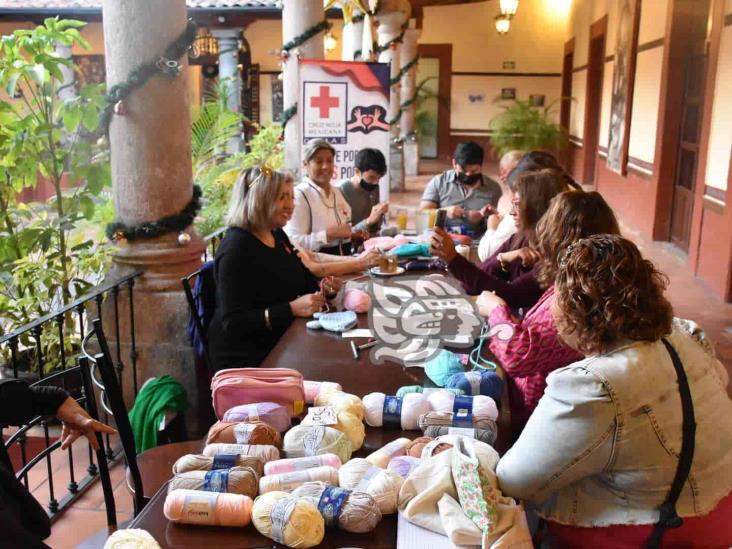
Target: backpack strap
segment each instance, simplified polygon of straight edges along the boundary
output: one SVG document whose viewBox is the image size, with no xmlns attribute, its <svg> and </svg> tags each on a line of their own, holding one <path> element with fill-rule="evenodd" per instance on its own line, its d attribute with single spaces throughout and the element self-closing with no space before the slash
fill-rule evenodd
<svg viewBox="0 0 732 549">
<path fill-rule="evenodd" d="M 664 502 L 659 509 L 660 515 L 652 534 L 646 544 L 647 549 L 655 549 L 659 547 L 663 536 L 667 529 L 680 527 L 683 522 L 676 512 L 676 504 L 689 475 L 693 459 L 694 452 L 696 427 L 694 409 L 687 377 L 682 362 L 674 348 L 665 337 L 662 341 L 672 360 L 677 377 L 682 408 L 682 445 L 676 472 L 670 490 Z"/>
</svg>

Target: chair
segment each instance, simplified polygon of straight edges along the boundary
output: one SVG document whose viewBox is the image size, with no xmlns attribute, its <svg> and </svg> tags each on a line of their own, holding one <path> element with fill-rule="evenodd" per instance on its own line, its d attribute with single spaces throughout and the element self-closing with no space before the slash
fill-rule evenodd
<svg viewBox="0 0 732 549">
<path fill-rule="evenodd" d="M 98 418 L 95 398 L 94 385 L 101 390 L 101 404 L 106 411 L 113 416 L 127 463 L 127 484 L 133 496 L 134 515 L 137 516 L 150 499 L 171 476 L 172 464 L 180 457 L 186 454 L 200 452 L 202 444 L 200 440 L 166 444 L 136 454 L 134 436 L 118 378 L 115 372 L 111 353 L 99 319 L 94 319 L 92 330 L 87 334 L 82 343 L 82 355 L 79 359 L 85 392 L 90 410 Z M 114 510 L 114 502 L 112 490 L 103 484 L 105 503 L 108 509 Z M 92 336 L 96 336 L 100 352 L 92 354 L 87 349 Z M 101 445 L 101 435 L 97 436 Z"/>
<path fill-rule="evenodd" d="M 187 331 L 196 353 L 196 358 L 202 357 L 206 368 L 211 377 L 214 371 L 208 355 L 208 347 L 207 332 L 215 309 L 215 282 L 213 266 L 213 261 L 207 261 L 197 270 L 181 279 L 181 281 L 191 315 Z"/>
</svg>

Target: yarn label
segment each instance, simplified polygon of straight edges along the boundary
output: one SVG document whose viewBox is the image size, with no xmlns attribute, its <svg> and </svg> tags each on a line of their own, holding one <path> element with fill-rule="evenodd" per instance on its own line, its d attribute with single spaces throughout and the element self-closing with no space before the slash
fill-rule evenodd
<svg viewBox="0 0 732 549">
<path fill-rule="evenodd" d="M 227 469 L 231 468 L 235 466 L 238 460 L 239 454 L 216 454 L 213 459 L 212 469 Z"/>
<path fill-rule="evenodd" d="M 475 371 L 465 372 L 464 376 L 469 383 L 471 388 L 471 395 L 479 395 L 480 391 L 481 377 L 482 379 L 481 373 Z"/>
<path fill-rule="evenodd" d="M 259 422 L 260 420 L 258 412 L 258 408 L 256 404 L 251 404 L 246 407 L 246 411 L 248 415 L 247 421 L 255 423 Z"/>
<path fill-rule="evenodd" d="M 386 395 L 384 399 L 383 410 L 383 425 L 385 426 L 390 425 L 400 427 L 401 425 L 401 420 L 402 398 L 394 396 L 390 396 Z"/>
<path fill-rule="evenodd" d="M 322 493 L 317 505 L 318 509 L 325 521 L 325 525 L 331 527 L 337 527 L 339 518 L 341 514 L 344 505 L 351 492 L 345 489 L 332 486 L 326 486 Z"/>
<path fill-rule="evenodd" d="M 253 433 L 256 427 L 256 424 L 244 423 L 238 423 L 234 428 L 234 433 L 237 444 L 249 444 Z"/>
<path fill-rule="evenodd" d="M 308 431 L 303 438 L 303 451 L 306 456 L 312 456 L 317 455 L 322 440 L 325 434 L 326 426 L 312 426 Z"/>
<path fill-rule="evenodd" d="M 214 523 L 213 516 L 214 518 L 218 493 L 202 492 L 186 493 L 183 504 L 180 522 L 191 524 L 210 524 Z"/>
<path fill-rule="evenodd" d="M 216 470 L 207 471 L 204 478 L 203 486 L 203 490 L 209 492 L 228 492 L 229 469 L 218 469 Z"/>
<path fill-rule="evenodd" d="M 338 420 L 335 408 L 328 406 L 323 406 L 321 407 L 311 407 L 308 411 L 306 418 L 308 424 L 315 425 L 334 425 L 338 423 Z"/>
<path fill-rule="evenodd" d="M 293 402 L 293 415 L 297 416 L 298 415 L 302 414 L 304 410 L 305 404 L 303 400 L 297 400 Z"/>
<path fill-rule="evenodd" d="M 290 491 L 304 483 L 311 480 L 309 470 L 304 470 L 300 471 L 278 474 L 278 489 L 282 491 Z"/>
<path fill-rule="evenodd" d="M 475 429 L 471 428 L 449 427 L 447 435 L 452 435 L 463 436 L 469 438 L 475 438 Z"/>
<path fill-rule="evenodd" d="M 301 471 L 317 467 L 324 465 L 323 460 L 321 454 L 316 456 L 307 457 L 299 458 L 293 458 L 290 464 L 295 471 Z"/>
<path fill-rule="evenodd" d="M 454 397 L 453 410 L 453 426 L 458 427 L 472 427 L 473 421 L 472 413 L 473 407 L 473 398 L 470 396 L 456 396 Z"/>
<path fill-rule="evenodd" d="M 367 492 L 368 487 L 372 478 L 382 470 L 382 469 L 374 466 L 370 466 L 367 470 L 364 475 L 352 491 L 357 492 Z"/>
<path fill-rule="evenodd" d="M 295 508 L 298 498 L 290 497 L 279 499 L 273 506 L 270 513 L 270 517 L 272 525 L 271 534 L 272 539 L 278 543 L 284 544 L 284 530 L 289 521 L 291 515 Z"/>
</svg>

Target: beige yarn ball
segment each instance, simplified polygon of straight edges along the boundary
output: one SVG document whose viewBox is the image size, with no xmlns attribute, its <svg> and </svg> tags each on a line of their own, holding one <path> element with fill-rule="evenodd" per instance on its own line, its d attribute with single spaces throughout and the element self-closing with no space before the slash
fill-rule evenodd
<svg viewBox="0 0 732 549">
<path fill-rule="evenodd" d="M 277 542 L 293 548 L 304 548 L 315 547 L 322 542 L 325 532 L 324 520 L 313 503 L 304 498 L 296 498 L 285 492 L 274 491 L 256 497 L 252 510 L 252 522 L 259 533 Z"/>
<path fill-rule="evenodd" d="M 404 479 L 394 471 L 379 468 L 372 465 L 364 459 L 356 458 L 345 464 L 339 469 L 339 485 L 350 490 L 366 492 L 374 498 L 382 514 L 396 513 L 399 491 Z"/>
<path fill-rule="evenodd" d="M 365 439 L 365 427 L 362 421 L 356 416 L 348 412 L 338 412 L 336 415 L 338 422 L 329 426 L 345 434 L 352 446 L 354 452 L 362 447 Z M 301 425 L 315 425 L 308 415 L 302 420 Z"/>
<path fill-rule="evenodd" d="M 365 409 L 362 400 L 357 396 L 352 394 L 341 392 L 327 392 L 318 394 L 314 402 L 315 406 L 331 406 L 335 408 L 337 412 L 347 412 L 353 414 L 362 422 L 365 414 Z"/>
<path fill-rule="evenodd" d="M 322 426 L 312 426 L 298 425 L 289 430 L 284 436 L 283 445 L 283 451 L 286 458 L 292 458 L 332 453 L 339 457 L 343 464 L 351 458 L 352 446 L 345 434 L 333 428 Z"/>
<path fill-rule="evenodd" d="M 259 480 L 259 490 L 261 494 L 273 491 L 281 491 L 290 492 L 299 486 L 308 482 L 319 481 L 334 485 L 338 485 L 338 470 L 329 466 L 321 466 L 304 470 L 264 476 Z"/>
<path fill-rule="evenodd" d="M 251 498 L 257 497 L 258 489 L 258 481 L 259 477 L 253 469 L 248 467 L 233 467 L 227 470 L 219 470 L 213 474 L 223 475 L 224 471 L 228 471 L 228 477 L 225 489 L 217 490 L 213 490 L 223 492 L 249 496 Z M 213 472 L 209 471 L 198 470 L 175 474 L 169 483 L 168 490 L 181 489 L 205 490 L 206 476 Z"/>
<path fill-rule="evenodd" d="M 196 454 L 188 454 L 179 458 L 174 464 L 172 468 L 173 474 L 177 474 L 192 471 L 208 471 L 213 468 L 215 457 Z M 262 477 L 264 470 L 264 465 L 261 459 L 254 456 L 249 456 L 236 454 L 231 466 L 240 467 L 248 467 L 254 470 L 258 477 Z"/>
<path fill-rule="evenodd" d="M 322 500 L 323 493 L 327 490 L 336 492 L 345 489 L 334 487 L 322 482 L 308 482 L 293 490 L 293 496 L 307 499 L 316 505 L 323 516 L 327 526 L 335 526 L 344 531 L 356 533 L 364 533 L 372 531 L 381 520 L 382 515 L 375 500 L 368 494 L 364 492 L 352 491 L 347 496 L 337 516 L 331 515 L 332 506 Z"/>
<path fill-rule="evenodd" d="M 212 457 L 218 454 L 233 454 L 257 457 L 264 463 L 275 460 L 280 459 L 280 455 L 279 450 L 274 446 L 266 445 L 231 444 L 221 443 L 214 443 L 204 446 L 203 455 Z"/>
<path fill-rule="evenodd" d="M 160 549 L 160 546 L 150 533 L 142 529 L 121 529 L 113 533 L 105 542 L 103 549 Z"/>
</svg>

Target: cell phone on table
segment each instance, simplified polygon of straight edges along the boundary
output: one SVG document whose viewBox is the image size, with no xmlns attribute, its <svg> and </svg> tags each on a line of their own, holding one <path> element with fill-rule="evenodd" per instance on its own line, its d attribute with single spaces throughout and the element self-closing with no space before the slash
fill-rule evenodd
<svg viewBox="0 0 732 549">
<path fill-rule="evenodd" d="M 445 209 L 438 209 L 436 213 L 434 226 L 439 228 L 444 229 L 447 217 L 447 213 Z"/>
</svg>

